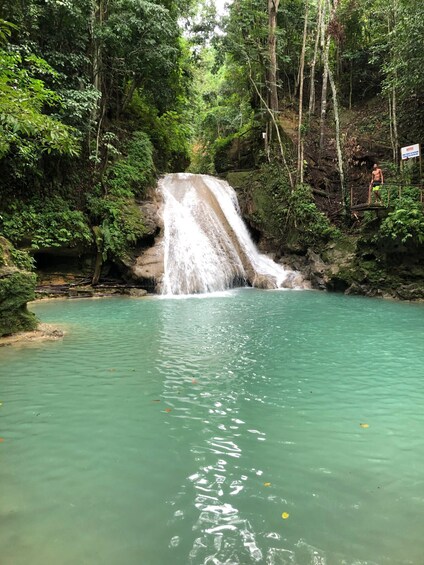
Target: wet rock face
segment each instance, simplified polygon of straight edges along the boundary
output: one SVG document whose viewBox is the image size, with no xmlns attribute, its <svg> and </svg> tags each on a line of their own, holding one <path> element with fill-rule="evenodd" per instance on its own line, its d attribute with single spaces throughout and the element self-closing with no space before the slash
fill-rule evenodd
<svg viewBox="0 0 424 565">
<path fill-rule="evenodd" d="M 36 274 L 22 271 L 12 267 L 4 267 L 0 269 L 0 336 L 9 335 L 21 331 L 27 331 L 34 330 L 38 324 L 35 315 L 27 310 L 27 302 L 35 299 Z"/>
<path fill-rule="evenodd" d="M 148 248 L 137 257 L 134 263 L 130 267 L 130 277 L 143 285 L 143 287 L 152 292 L 158 292 L 160 288 L 163 277 L 164 269 L 164 255 L 163 238 L 157 238 L 153 247 Z"/>
<path fill-rule="evenodd" d="M 37 325 L 37 321 L 35 315 L 27 310 L 27 302 L 33 300 L 35 297 L 36 275 L 19 269 L 15 266 L 12 258 L 13 246 L 4 238 L 0 236 L 0 336 L 8 335 L 21 331 L 30 331 L 35 329 Z"/>
<path fill-rule="evenodd" d="M 276 282 L 275 278 L 260 274 L 255 274 L 252 279 L 251 283 L 254 288 L 265 289 L 275 289 L 276 287 Z"/>
<path fill-rule="evenodd" d="M 400 286 L 396 289 L 396 293 L 397 297 L 403 300 L 410 300 L 417 301 L 415 300 L 424 301 L 424 284 L 413 284 L 404 284 Z"/>
<path fill-rule="evenodd" d="M 159 292 L 163 277 L 164 265 L 163 267 L 164 259 L 163 238 L 162 234 L 163 228 L 163 221 L 160 210 L 162 203 L 156 194 L 151 201 L 140 202 L 139 206 L 143 216 L 143 222 L 146 228 L 145 239 L 141 247 L 136 249 L 131 259 L 122 261 L 125 268 L 125 273 L 124 278 L 141 286 L 143 290 L 139 289 L 141 293 L 129 293 L 133 296 L 141 296 L 148 292 Z"/>
<path fill-rule="evenodd" d="M 152 202 L 144 202 L 140 203 L 140 209 L 142 213 L 143 217 L 143 222 L 146 229 L 146 236 L 153 236 L 158 233 L 162 226 L 162 221 L 159 212 L 159 204 L 154 201 Z"/>
<path fill-rule="evenodd" d="M 308 261 L 307 273 L 311 282 L 314 287 L 318 289 L 323 290 L 327 289 L 330 279 L 329 274 L 329 270 L 328 265 L 324 262 L 320 256 L 311 250 L 309 250 L 307 255 Z"/>
</svg>

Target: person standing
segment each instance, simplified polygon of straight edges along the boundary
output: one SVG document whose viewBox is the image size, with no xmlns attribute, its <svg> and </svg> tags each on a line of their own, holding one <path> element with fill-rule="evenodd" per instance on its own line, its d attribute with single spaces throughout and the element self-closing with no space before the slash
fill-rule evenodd
<svg viewBox="0 0 424 565">
<path fill-rule="evenodd" d="M 382 170 L 376 162 L 373 167 L 370 185 L 369 188 L 369 196 L 368 200 L 369 204 L 372 203 L 372 199 L 371 195 L 374 194 L 375 196 L 376 202 L 382 203 L 382 201 L 379 190 L 380 192 L 381 187 L 384 183 L 384 176 Z"/>
</svg>

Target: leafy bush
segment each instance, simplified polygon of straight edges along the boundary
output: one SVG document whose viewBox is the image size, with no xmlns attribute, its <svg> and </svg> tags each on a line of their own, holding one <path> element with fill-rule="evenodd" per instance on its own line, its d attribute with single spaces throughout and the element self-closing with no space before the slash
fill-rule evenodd
<svg viewBox="0 0 424 565">
<path fill-rule="evenodd" d="M 410 242 L 415 242 L 419 244 L 424 244 L 424 214 L 422 205 L 418 199 L 414 199 L 408 196 L 404 197 L 397 201 L 395 207 L 394 211 L 389 213 L 387 217 L 381 224 L 377 239 L 385 238 L 400 242 L 404 244 Z"/>
<path fill-rule="evenodd" d="M 12 248 L 11 251 L 11 257 L 13 262 L 17 268 L 27 271 L 31 271 L 35 269 L 35 261 L 33 257 L 29 253 L 25 251 Z"/>
<path fill-rule="evenodd" d="M 94 226 L 95 225 L 101 229 L 97 231 L 97 246 L 102 250 L 104 260 L 109 257 L 118 258 L 126 257 L 130 247 L 136 243 L 145 233 L 145 227 L 143 223 L 143 219 L 139 209 L 133 200 L 128 198 L 109 195 L 105 197 L 93 196 L 89 198 L 88 203 Z"/>
<path fill-rule="evenodd" d="M 134 93 L 129 111 L 132 115 L 132 119 L 142 131 L 148 132 L 155 149 L 155 162 L 161 171 L 184 170 L 189 162 L 189 152 L 192 133 L 192 127 L 184 98 L 180 99 L 175 108 L 160 114 L 157 108 L 146 98 L 140 90 Z"/>
<path fill-rule="evenodd" d="M 37 200 L 27 203 L 16 201 L 10 205 L 7 211 L 3 213 L 0 222 L 1 232 L 14 244 L 25 244 L 34 249 L 53 247 L 75 247 L 80 244 L 85 245 L 92 243 L 92 234 L 86 218 L 82 212 L 77 210 L 71 210 L 66 202 L 58 197 L 44 201 Z"/>
<path fill-rule="evenodd" d="M 276 165 L 266 165 L 261 168 L 261 173 L 254 187 L 253 198 L 256 210 L 253 217 L 265 232 L 279 240 L 291 244 L 297 244 L 303 247 L 315 247 L 339 235 L 339 231 L 331 224 L 326 216 L 316 208 L 311 189 L 308 185 L 299 185 L 292 191 L 284 172 Z"/>
<path fill-rule="evenodd" d="M 0 50 L 0 159 L 13 151 L 22 162 L 33 163 L 40 158 L 42 152 L 50 153 L 54 151 L 60 154 L 77 155 L 79 151 L 74 130 L 48 115 L 44 111 L 46 107 L 60 106 L 61 98 L 54 92 L 46 88 L 43 81 L 34 77 L 36 73 L 55 76 L 55 71 L 42 59 L 30 54 L 25 59 L 18 54 Z"/>
<path fill-rule="evenodd" d="M 143 132 L 139 131 L 134 133 L 132 139 L 128 144 L 126 150 L 127 156 L 120 159 L 108 169 L 107 175 L 104 182 L 107 192 L 115 196 L 124 196 L 128 197 L 136 194 L 140 195 L 153 182 L 154 174 L 153 151 L 153 146 L 148 135 Z"/>
</svg>

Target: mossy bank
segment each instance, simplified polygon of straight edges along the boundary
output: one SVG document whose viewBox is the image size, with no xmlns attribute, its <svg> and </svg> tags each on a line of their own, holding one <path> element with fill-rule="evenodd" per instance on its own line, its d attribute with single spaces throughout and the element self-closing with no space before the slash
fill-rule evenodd
<svg viewBox="0 0 424 565">
<path fill-rule="evenodd" d="M 37 325 L 37 320 L 34 314 L 28 310 L 27 303 L 35 298 L 35 290 L 37 277 L 36 274 L 17 266 L 26 266 L 24 254 L 15 250 L 11 244 L 4 238 L 0 236 L 0 337 L 23 331 L 30 331 L 36 329 Z"/>
<path fill-rule="evenodd" d="M 348 217 L 334 225 L 317 203 L 313 189 L 304 184 L 292 191 L 279 170 L 273 166 L 267 165 L 258 170 L 227 173 L 227 179 L 238 193 L 243 216 L 262 251 L 274 253 L 276 259 L 290 267 L 301 271 L 311 282 L 314 288 L 349 294 L 417 301 L 424 301 L 424 218 L 417 195 L 405 189 L 402 200 L 394 200 L 393 206 L 377 214 L 370 212 L 360 217 Z"/>
</svg>

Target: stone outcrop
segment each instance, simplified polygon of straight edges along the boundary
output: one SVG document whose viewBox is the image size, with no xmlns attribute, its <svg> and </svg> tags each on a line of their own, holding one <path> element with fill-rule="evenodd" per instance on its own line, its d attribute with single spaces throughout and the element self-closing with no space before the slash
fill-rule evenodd
<svg viewBox="0 0 424 565">
<path fill-rule="evenodd" d="M 143 222 L 146 229 L 145 236 L 155 236 L 160 230 L 162 226 L 162 221 L 159 214 L 159 208 L 160 204 L 156 201 L 148 201 L 139 203 L 139 206 L 142 213 L 143 218 Z"/>
<path fill-rule="evenodd" d="M 157 291 L 163 279 L 164 267 L 164 253 L 163 238 L 160 237 L 156 239 L 154 246 L 143 251 L 136 259 L 129 269 L 131 278 L 141 284 L 147 289 L 152 292 Z"/>
<path fill-rule="evenodd" d="M 309 249 L 305 256 L 287 256 L 283 257 L 284 262 L 301 271 L 306 278 L 310 280 L 313 288 L 337 292 L 342 292 L 347 295 L 377 297 L 413 301 L 424 301 L 424 280 L 422 269 L 418 266 L 408 265 L 405 258 L 403 263 L 396 266 L 390 266 L 386 255 L 382 254 L 377 257 L 371 255 L 371 249 L 361 247 L 359 240 L 344 238 L 337 242 L 333 242 L 319 253 L 313 251 Z"/>
<path fill-rule="evenodd" d="M 0 236 L 0 336 L 13 334 L 17 332 L 34 330 L 37 326 L 37 321 L 35 315 L 27 310 L 27 303 L 35 298 L 36 274 L 18 269 L 15 265 L 12 258 L 13 248 L 11 244 L 4 238 Z"/>
</svg>

